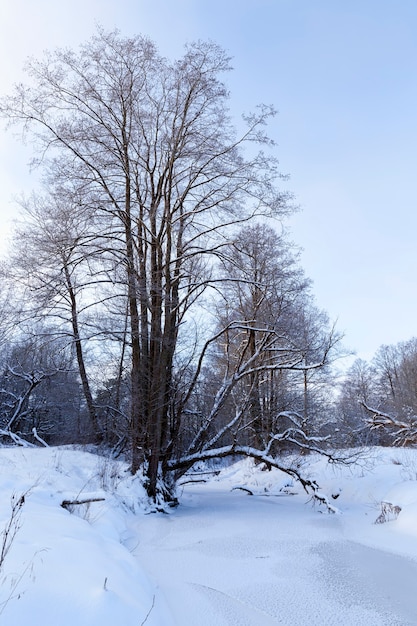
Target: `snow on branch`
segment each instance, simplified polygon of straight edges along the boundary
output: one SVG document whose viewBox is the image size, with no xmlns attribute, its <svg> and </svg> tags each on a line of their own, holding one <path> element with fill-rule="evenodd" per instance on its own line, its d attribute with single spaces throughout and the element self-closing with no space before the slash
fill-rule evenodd
<svg viewBox="0 0 417 626">
<path fill-rule="evenodd" d="M 270 364 L 263 362 L 259 364 L 263 357 L 266 346 L 270 351 L 269 340 L 269 334 L 276 335 L 275 331 L 265 331 L 265 336 L 251 355 L 243 359 L 244 349 L 242 353 L 242 360 L 230 374 L 226 373 L 222 383 L 217 392 L 210 411 L 204 420 L 189 447 L 189 454 L 201 448 L 207 433 L 235 388 L 240 382 L 260 373 L 283 370 L 308 371 L 323 367 L 327 358 L 327 348 L 320 361 L 310 364 L 306 364 L 302 355 L 298 354 L 276 359 Z M 231 422 L 222 429 L 222 434 L 240 420 L 235 416 Z M 242 323 L 230 323 L 226 329 L 242 329 Z M 187 400 L 197 379 L 197 372 L 187 395 Z M 281 413 L 292 420 L 294 413 Z M 224 328 L 215 338 L 219 337 L 225 332 Z M 240 415 L 244 408 L 245 402 L 242 402 Z M 216 435 L 214 439 L 218 440 L 220 436 Z M 243 329 L 249 328 L 244 324 Z M 199 368 L 203 365 L 201 360 Z M 298 423 L 297 427 L 302 429 Z M 205 346 L 208 347 L 209 341 Z"/>
<path fill-rule="evenodd" d="M 417 442 L 417 416 L 411 416 L 407 422 L 379 410 L 368 406 L 366 403 L 362 402 L 362 406 L 371 414 L 368 423 L 371 430 L 386 430 L 393 436 L 393 446 L 400 446 L 415 445 Z"/>
<path fill-rule="evenodd" d="M 5 429 L 0 429 L 0 436 L 10 437 L 13 441 L 16 444 L 23 447 L 36 447 L 35 444 L 34 444 L 23 439 L 16 434 L 9 430 Z"/>
<path fill-rule="evenodd" d="M 14 383 L 16 379 L 22 388 L 17 393 L 13 388 L 7 389 L 7 386 L 0 388 L 3 427 L 0 430 L 0 436 L 10 437 L 16 445 L 33 448 L 34 444 L 21 437 L 13 431 L 18 429 L 18 425 L 22 420 L 28 416 L 30 409 L 31 396 L 35 389 L 45 380 L 49 379 L 59 373 L 60 370 L 56 368 L 50 371 L 46 371 L 35 370 L 30 372 L 25 370 L 20 366 L 13 366 L 6 364 L 6 379 L 10 377 Z M 44 446 L 49 445 L 40 436 L 34 427 L 32 431 L 34 439 Z"/>
<path fill-rule="evenodd" d="M 32 429 L 32 432 L 35 439 L 45 447 L 49 447 L 49 446 L 45 441 L 45 440 L 38 435 L 37 430 L 34 426 Z"/>
<path fill-rule="evenodd" d="M 245 446 L 232 444 L 224 447 L 203 450 L 192 454 L 185 455 L 177 459 L 173 459 L 167 462 L 167 468 L 172 471 L 180 470 L 185 467 L 189 467 L 198 461 L 205 461 L 216 458 L 224 458 L 230 456 L 242 456 L 252 458 L 259 462 L 263 462 L 268 466 L 273 467 L 287 474 L 300 483 L 305 491 L 310 495 L 313 501 L 326 506 L 327 510 L 333 514 L 338 511 L 330 502 L 326 495 L 320 492 L 320 488 L 316 481 L 303 476 L 299 468 L 295 465 L 285 466 L 281 462 L 271 455 L 267 453 L 267 450 L 259 450 L 250 446 Z M 344 462 L 341 458 L 337 459 L 328 452 L 326 455 L 329 461 L 338 462 Z"/>
</svg>

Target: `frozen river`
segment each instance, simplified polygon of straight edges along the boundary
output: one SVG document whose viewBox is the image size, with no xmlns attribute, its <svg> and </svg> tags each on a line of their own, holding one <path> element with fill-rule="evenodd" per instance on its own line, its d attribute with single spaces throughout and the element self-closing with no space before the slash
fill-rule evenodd
<svg viewBox="0 0 417 626">
<path fill-rule="evenodd" d="M 170 515 L 151 515 L 138 518 L 133 522 L 132 535 L 138 537 L 134 553 L 156 587 L 155 606 L 166 605 L 167 621 L 160 626 L 268 626 L 278 624 L 289 626 L 380 626 L 387 625 L 404 626 L 417 624 L 417 563 L 411 559 L 367 546 L 351 539 L 346 531 L 347 520 L 344 516 L 321 514 L 306 503 L 304 496 L 286 497 L 247 496 L 243 491 L 226 491 L 222 485 L 211 484 L 187 487 L 181 499 L 181 506 Z M 148 624 L 155 624 L 150 613 Z"/>
</svg>

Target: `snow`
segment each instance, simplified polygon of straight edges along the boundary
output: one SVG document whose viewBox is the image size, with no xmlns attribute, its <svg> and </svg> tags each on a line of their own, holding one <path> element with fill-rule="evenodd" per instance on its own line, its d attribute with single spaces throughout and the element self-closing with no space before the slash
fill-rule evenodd
<svg viewBox="0 0 417 626">
<path fill-rule="evenodd" d="M 417 624 L 417 450 L 371 448 L 355 466 L 336 467 L 315 456 L 303 458 L 304 472 L 308 472 L 338 512 L 330 515 L 324 505 L 313 504 L 299 485 L 277 470 L 265 471 L 248 459 L 242 460 L 213 475 L 198 475 L 208 482 L 185 484 L 179 488 L 180 506 L 168 514 L 150 513 L 139 477 L 130 476 L 127 465 L 72 447 L 27 449 L 0 447 L 0 532 L 10 520 L 12 496 L 25 497 L 10 548 L 0 571 L 0 625 L 122 626 L 224 626 L 315 625 L 362 626 Z M 383 501 L 402 508 L 397 520 L 375 525 Z M 60 505 L 65 500 L 80 500 L 94 499 L 90 504 L 74 505 L 71 512 Z"/>
<path fill-rule="evenodd" d="M 42 449 L 0 448 L 0 515 L 4 526 L 10 515 L 10 497 L 26 493 L 21 519 L 21 526 L 16 535 L 2 571 L 0 624 L 26 625 L 57 624 L 61 626 L 88 626 L 120 623 L 126 626 L 138 626 L 152 606 L 153 590 L 139 563 L 123 543 L 126 519 L 133 514 L 129 507 L 139 503 L 144 494 L 131 477 L 122 474 L 126 468 L 120 467 L 120 475 L 116 473 L 112 476 L 113 486 L 109 482 L 104 459 L 85 452 L 62 449 Z M 63 500 L 85 499 L 93 497 L 106 500 L 75 508 L 78 514 L 72 514 L 60 506 Z M 160 608 L 158 620 L 148 623 L 164 624 L 163 614 Z M 118 490 L 114 491 L 117 481 L 121 483 Z"/>
</svg>

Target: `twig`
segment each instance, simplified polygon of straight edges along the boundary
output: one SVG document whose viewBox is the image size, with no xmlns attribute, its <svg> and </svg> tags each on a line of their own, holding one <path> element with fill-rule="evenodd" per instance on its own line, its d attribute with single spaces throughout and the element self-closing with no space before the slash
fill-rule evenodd
<svg viewBox="0 0 417 626">
<path fill-rule="evenodd" d="M 253 496 L 253 492 L 249 489 L 245 487 L 241 486 L 236 486 L 232 488 L 232 492 L 234 490 L 241 490 L 247 493 L 248 495 Z"/>
<path fill-rule="evenodd" d="M 148 620 L 149 616 L 151 613 L 154 607 L 155 601 L 155 594 L 153 595 L 152 604 L 145 618 L 141 623 L 140 626 L 143 626 L 146 622 Z"/>
<path fill-rule="evenodd" d="M 183 486 L 187 484 L 205 483 L 208 481 L 205 479 L 188 479 L 190 480 L 180 481 L 182 482 L 178 483 L 178 486 Z"/>
<path fill-rule="evenodd" d="M 20 528 L 20 523 L 21 511 L 24 504 L 26 494 L 23 494 L 19 497 L 13 494 L 11 498 L 11 513 L 2 534 L 0 558 L 0 570 L 15 538 L 16 535 Z"/>
</svg>

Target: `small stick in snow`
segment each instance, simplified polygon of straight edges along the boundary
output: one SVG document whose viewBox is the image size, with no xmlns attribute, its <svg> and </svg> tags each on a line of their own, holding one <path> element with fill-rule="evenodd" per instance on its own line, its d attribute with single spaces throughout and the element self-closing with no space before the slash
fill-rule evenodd
<svg viewBox="0 0 417 626">
<path fill-rule="evenodd" d="M 249 489 L 245 487 L 241 486 L 236 486 L 232 488 L 232 492 L 234 490 L 241 490 L 247 493 L 248 495 L 253 496 L 253 492 Z"/>
<path fill-rule="evenodd" d="M 65 500 L 61 503 L 61 507 L 62 507 L 68 510 L 71 506 L 87 504 L 94 502 L 104 501 L 106 499 L 104 498 L 88 498 L 88 499 L 69 501 L 71 500 Z"/>
</svg>

